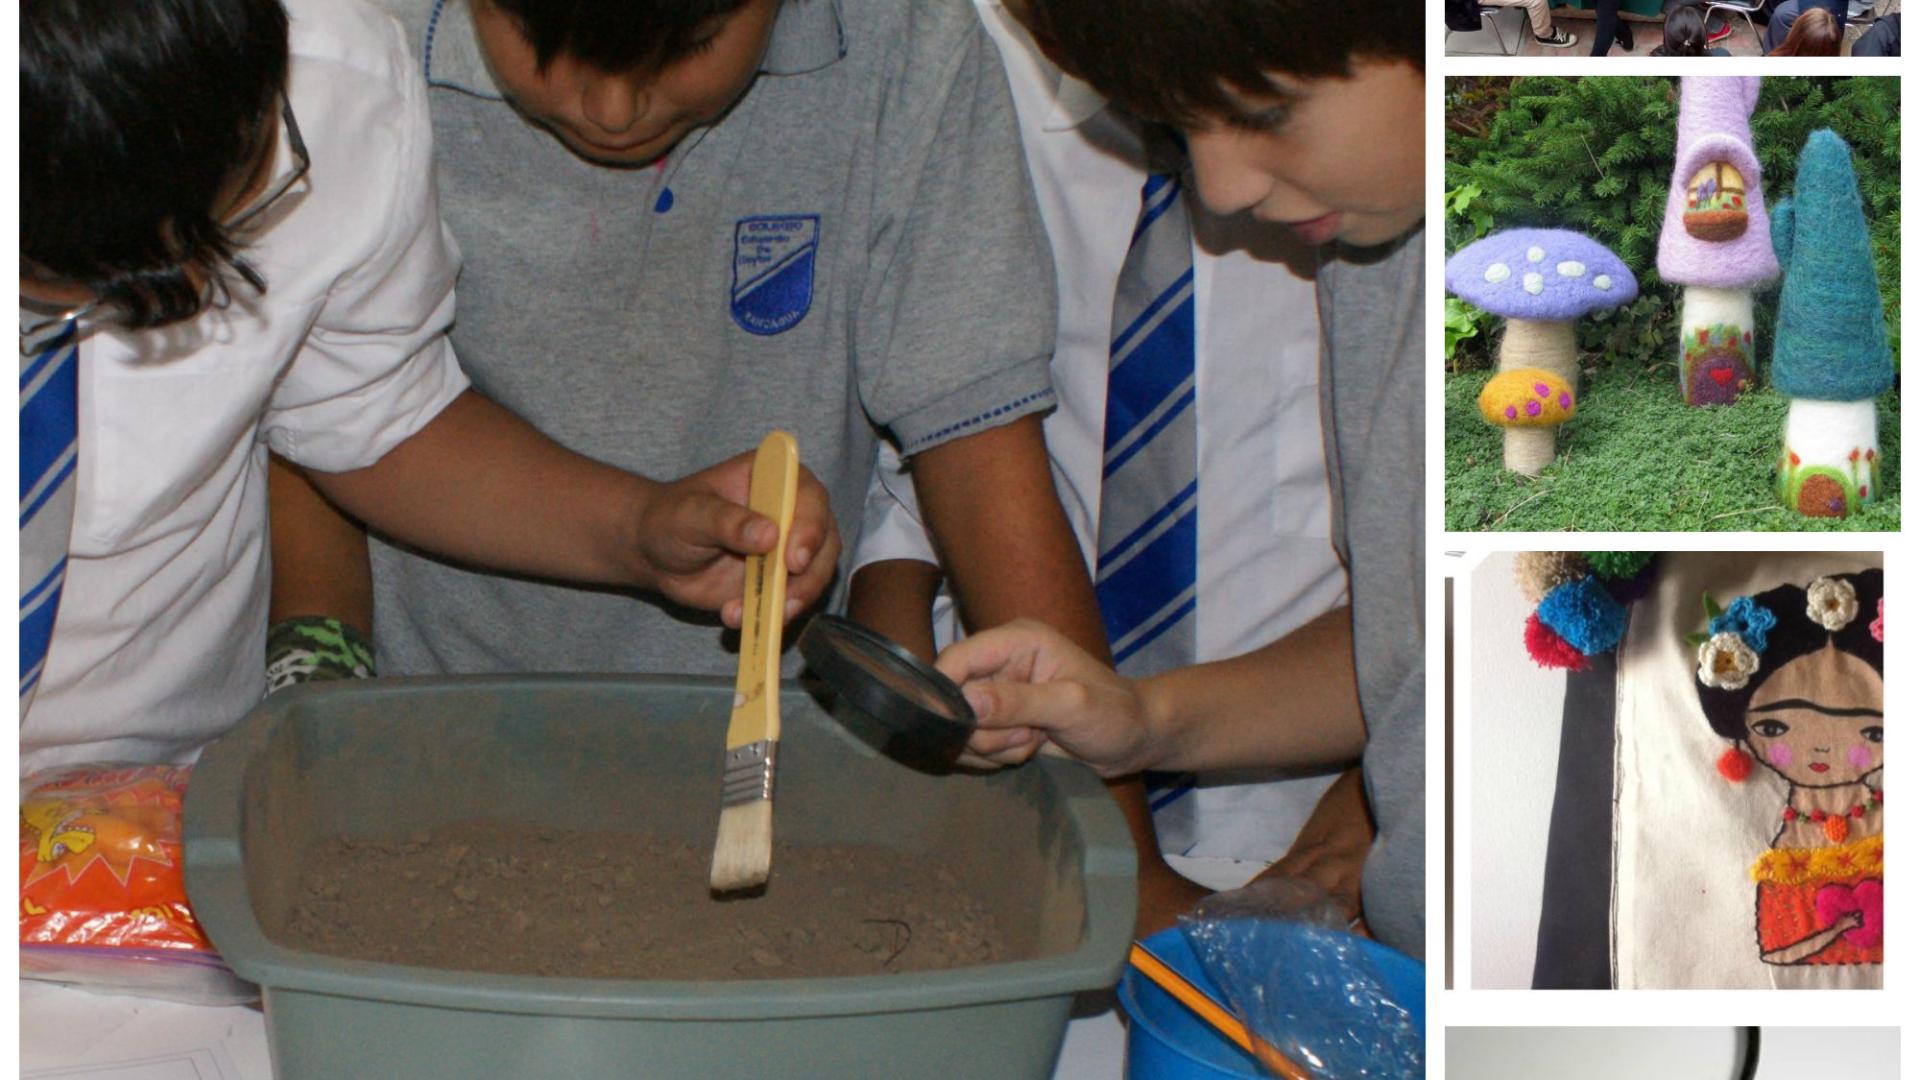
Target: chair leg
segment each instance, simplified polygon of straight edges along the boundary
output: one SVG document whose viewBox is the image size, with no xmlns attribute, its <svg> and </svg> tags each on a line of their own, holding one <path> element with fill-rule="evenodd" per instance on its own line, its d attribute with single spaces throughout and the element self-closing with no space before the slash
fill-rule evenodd
<svg viewBox="0 0 1920 1080">
<path fill-rule="evenodd" d="M 1497 13 L 1489 12 L 1486 16 L 1486 21 L 1492 28 L 1496 36 L 1502 55 L 1517 55 L 1521 43 L 1517 39 L 1514 50 L 1511 54 L 1506 48 L 1504 36 L 1499 27 Z"/>
<path fill-rule="evenodd" d="M 1747 11 L 1742 10 L 1741 13 L 1756 41 L 1756 45 L 1763 56 L 1766 52 L 1764 40 Z"/>
</svg>

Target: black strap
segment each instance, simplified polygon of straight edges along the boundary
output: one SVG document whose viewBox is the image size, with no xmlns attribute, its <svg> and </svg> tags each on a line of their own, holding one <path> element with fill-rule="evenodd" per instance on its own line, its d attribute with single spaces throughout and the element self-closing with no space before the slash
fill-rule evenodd
<svg viewBox="0 0 1920 1080">
<path fill-rule="evenodd" d="M 1616 652 L 1592 656 L 1589 670 L 1568 673 L 1554 801 L 1550 820 L 1533 989 L 1608 989 L 1612 987 L 1610 940 L 1614 798 Z"/>
</svg>

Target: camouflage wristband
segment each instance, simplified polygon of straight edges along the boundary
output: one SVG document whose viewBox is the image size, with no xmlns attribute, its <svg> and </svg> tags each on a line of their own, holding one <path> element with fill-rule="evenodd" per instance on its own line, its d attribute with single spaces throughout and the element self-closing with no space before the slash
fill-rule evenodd
<svg viewBox="0 0 1920 1080">
<path fill-rule="evenodd" d="M 266 673 L 268 694 L 295 684 L 314 681 L 373 677 L 374 660 L 370 641 L 365 635 L 331 617 L 300 616 L 281 621 L 269 629 L 266 644 Z"/>
</svg>

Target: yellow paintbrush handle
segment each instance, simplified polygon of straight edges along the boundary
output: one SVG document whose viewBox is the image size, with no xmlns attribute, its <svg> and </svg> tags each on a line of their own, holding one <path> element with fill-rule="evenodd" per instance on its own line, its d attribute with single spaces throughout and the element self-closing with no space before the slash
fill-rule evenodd
<svg viewBox="0 0 1920 1080">
<path fill-rule="evenodd" d="M 798 448 L 792 436 L 780 430 L 768 434 L 757 450 L 752 469 L 748 499 L 749 508 L 774 520 L 778 525 L 778 539 L 769 554 L 748 557 L 745 562 L 745 586 L 735 703 L 727 734 L 728 749 L 779 737 L 778 686 L 787 572 L 784 556 L 795 510 L 798 475 Z"/>
</svg>

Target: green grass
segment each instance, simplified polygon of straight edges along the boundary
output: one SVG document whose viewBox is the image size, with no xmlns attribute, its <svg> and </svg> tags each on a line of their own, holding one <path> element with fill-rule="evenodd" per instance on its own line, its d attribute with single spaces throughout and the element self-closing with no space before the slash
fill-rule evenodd
<svg viewBox="0 0 1920 1080">
<path fill-rule="evenodd" d="M 1788 400 L 1769 387 L 1745 395 L 1732 407 L 1690 408 L 1682 403 L 1673 363 L 1645 367 L 1617 362 L 1586 372 L 1575 418 L 1559 429 L 1558 457 L 1535 479 L 1508 472 L 1502 466 L 1502 430 L 1483 422 L 1475 398 L 1493 373 L 1484 371 L 1447 376 L 1445 396 L 1445 523 L 1448 530 L 1714 531 L 1719 530 L 1897 531 L 1900 524 L 1899 398 L 1897 392 L 1884 395 L 1879 404 L 1884 489 L 1879 500 L 1859 514 L 1842 519 L 1812 519 L 1790 511 L 1774 499 L 1772 477 Z"/>
</svg>

